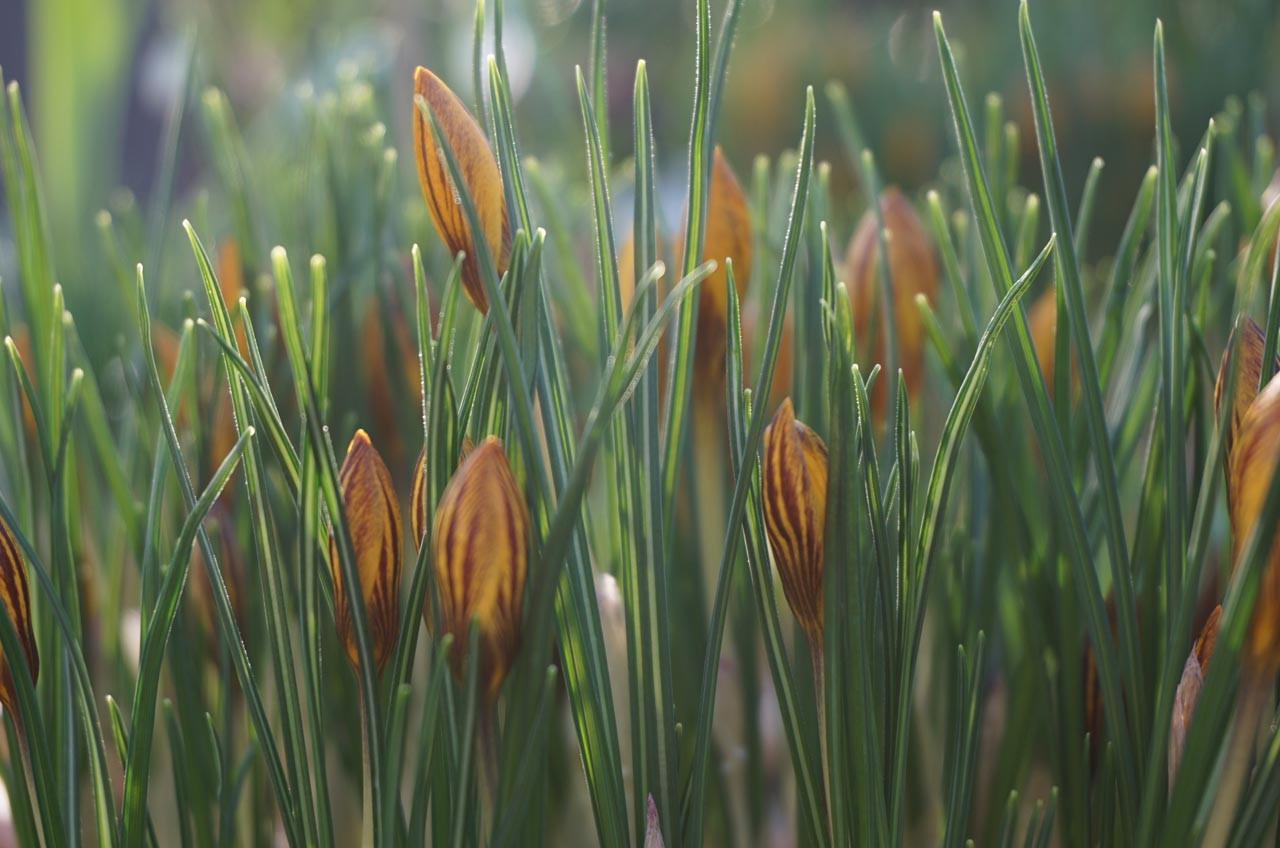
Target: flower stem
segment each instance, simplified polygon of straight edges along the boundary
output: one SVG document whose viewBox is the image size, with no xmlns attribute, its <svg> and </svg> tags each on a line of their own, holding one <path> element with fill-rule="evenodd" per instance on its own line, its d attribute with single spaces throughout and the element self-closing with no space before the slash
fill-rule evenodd
<svg viewBox="0 0 1280 848">
<path fill-rule="evenodd" d="M 810 641 L 810 653 L 816 700 L 821 760 L 824 783 L 829 832 L 834 832 L 831 810 L 832 806 L 830 770 L 827 735 L 825 693 L 824 656 L 822 645 L 814 641 Z"/>
<path fill-rule="evenodd" d="M 1259 729 L 1270 700 L 1271 691 L 1270 678 L 1246 672 L 1237 704 L 1236 716 L 1218 787 L 1217 795 L 1202 844 L 1206 846 L 1225 846 L 1235 819 L 1235 811 L 1244 792 L 1252 766 Z"/>
</svg>

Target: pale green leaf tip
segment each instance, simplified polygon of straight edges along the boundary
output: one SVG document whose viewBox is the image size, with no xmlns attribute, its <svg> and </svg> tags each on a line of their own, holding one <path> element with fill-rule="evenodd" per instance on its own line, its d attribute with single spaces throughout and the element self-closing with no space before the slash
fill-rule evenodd
<svg viewBox="0 0 1280 848">
<path fill-rule="evenodd" d="M 310 265 L 313 270 L 321 270 L 325 269 L 327 262 L 324 256 L 320 254 L 315 254 L 310 257 Z M 417 245 L 414 245 L 414 250 L 417 251 Z"/>
<path fill-rule="evenodd" d="M 287 260 L 287 253 L 281 244 L 273 247 L 270 254 L 273 261 L 281 262 Z"/>
</svg>

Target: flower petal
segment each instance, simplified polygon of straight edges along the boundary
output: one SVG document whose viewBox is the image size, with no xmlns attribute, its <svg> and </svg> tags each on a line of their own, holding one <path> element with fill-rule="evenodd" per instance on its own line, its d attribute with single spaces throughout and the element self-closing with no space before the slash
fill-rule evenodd
<svg viewBox="0 0 1280 848">
<path fill-rule="evenodd" d="M 499 168 L 485 134 L 459 98 L 432 71 L 420 66 L 415 71 L 415 95 L 422 97 L 431 108 L 456 158 L 466 187 L 475 203 L 477 213 L 498 273 L 505 273 L 510 249 L 510 233 Z M 464 289 L 472 302 L 483 313 L 488 306 L 468 221 L 429 121 L 415 105 L 413 121 L 416 160 L 421 186 L 428 209 L 441 237 L 451 254 L 466 252 L 461 272 Z"/>
</svg>

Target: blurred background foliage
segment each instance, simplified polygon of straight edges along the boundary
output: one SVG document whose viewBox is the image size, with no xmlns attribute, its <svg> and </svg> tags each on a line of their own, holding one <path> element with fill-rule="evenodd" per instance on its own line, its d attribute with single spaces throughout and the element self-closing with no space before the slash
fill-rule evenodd
<svg viewBox="0 0 1280 848">
<path fill-rule="evenodd" d="M 390 145 L 405 150 L 409 136 L 410 69 L 419 62 L 438 69 L 464 97 L 470 95 L 473 2 L 462 0 L 4 0 L 0 13 L 0 68 L 28 92 L 62 278 L 71 310 L 104 318 L 85 332 L 94 360 L 109 355 L 128 308 L 102 286 L 102 245 L 94 230 L 94 210 L 145 207 L 162 179 L 165 122 L 181 95 L 215 85 L 225 92 L 250 146 L 276 146 L 287 161 L 301 99 L 334 90 L 338 75 L 371 83 L 372 114 L 400 122 L 385 129 Z M 801 117 L 803 85 L 844 82 L 886 179 L 912 190 L 933 179 L 949 150 L 946 111 L 928 12 L 939 5 L 947 16 L 971 90 L 1003 93 L 1007 115 L 1020 125 L 1022 176 L 1036 184 L 1034 140 L 1012 4 L 999 0 L 913 2 L 838 2 L 834 0 L 747 0 L 730 73 L 720 138 L 741 171 L 756 154 L 775 155 L 789 144 Z M 1099 185 L 1098 224 L 1104 232 L 1118 229 L 1151 157 L 1153 114 L 1150 28 L 1153 17 L 1164 18 L 1176 139 L 1199 137 L 1203 115 L 1216 113 L 1227 98 L 1258 90 L 1280 70 L 1280 7 L 1268 0 L 1082 0 L 1033 4 L 1043 33 L 1042 56 L 1069 185 L 1081 185 L 1093 156 L 1106 160 L 1108 177 Z M 571 66 L 586 62 L 591 15 L 582 0 L 515 0 L 508 4 L 506 38 L 525 150 L 552 167 L 584 171 Z M 646 58 L 654 93 L 654 119 L 665 212 L 679 215 L 692 76 L 693 5 L 681 0 L 611 0 L 607 3 L 611 122 L 629 126 L 631 74 L 637 59 Z M 183 123 L 176 149 L 174 196 L 189 199 L 217 165 L 202 134 Z M 820 128 L 817 157 L 833 162 L 833 196 L 861 206 L 836 136 L 829 126 Z M 0 275 L 13 280 L 11 247 L 0 247 Z M 613 134 L 614 159 L 629 153 L 629 133 Z M 412 163 L 402 155 L 397 178 L 413 184 Z M 1260 101 L 1243 114 L 1266 114 Z"/>
</svg>

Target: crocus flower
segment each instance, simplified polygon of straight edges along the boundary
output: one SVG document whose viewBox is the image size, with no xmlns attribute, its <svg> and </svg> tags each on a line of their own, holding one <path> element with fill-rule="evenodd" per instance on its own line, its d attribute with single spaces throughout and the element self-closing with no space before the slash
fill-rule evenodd
<svg viewBox="0 0 1280 848">
<path fill-rule="evenodd" d="M 1210 614 L 1186 661 L 1176 693 L 1169 733 L 1167 770 L 1169 788 L 1173 787 L 1183 751 L 1186 737 L 1205 677 L 1208 673 L 1210 660 L 1217 635 L 1222 608 L 1219 604 Z"/>
<path fill-rule="evenodd" d="M 481 228 L 498 273 L 505 272 L 510 250 L 511 237 L 499 168 L 484 132 L 462 102 L 445 83 L 424 67 L 417 67 L 414 79 L 415 97 L 420 96 L 430 107 L 456 159 L 466 188 L 474 201 Z M 452 255 L 465 251 L 461 274 L 464 290 L 477 309 L 486 313 L 488 305 L 470 228 L 457 188 L 452 181 L 442 148 L 429 121 L 414 104 L 413 127 L 416 159 L 421 187 L 428 209 L 442 240 Z"/>
<path fill-rule="evenodd" d="M 880 207 L 886 233 L 889 268 L 893 290 L 893 314 L 899 365 L 910 398 L 917 399 L 924 372 L 925 331 L 914 300 L 918 294 L 933 302 L 938 288 L 939 271 L 933 244 L 912 205 L 897 188 L 889 187 L 881 194 Z M 882 326 L 883 312 L 878 264 L 879 243 L 875 211 L 869 209 L 863 216 L 847 250 L 844 270 L 854 319 L 855 334 L 860 347 L 874 336 L 874 345 L 870 350 L 873 360 L 887 365 L 886 334 Z M 873 413 L 883 421 L 886 380 L 878 380 L 872 394 Z"/>
<path fill-rule="evenodd" d="M 26 564 L 16 539 L 4 519 L 0 517 L 0 593 L 16 632 L 27 662 L 33 682 L 38 678 L 39 662 L 32 624 Z M 0 704 L 15 715 L 19 715 L 15 684 L 7 657 L 0 657 Z"/>
<path fill-rule="evenodd" d="M 717 145 L 714 153 L 708 193 L 703 258 L 717 262 L 716 270 L 704 279 L 699 288 L 698 324 L 695 359 L 698 374 L 707 388 L 723 384 L 725 372 L 727 310 L 728 301 L 726 260 L 732 260 L 735 285 L 740 298 L 745 297 L 751 272 L 753 253 L 753 236 L 751 216 L 746 196 L 730 165 Z M 683 241 L 677 240 L 675 261 L 677 268 L 683 268 Z"/>
<path fill-rule="evenodd" d="M 1226 461 L 1228 501 L 1233 540 L 1233 559 L 1237 566 L 1257 522 L 1280 456 L 1280 378 L 1272 377 L 1265 387 L 1248 406 L 1232 439 Z M 1268 679 L 1280 671 L 1280 538 L 1276 538 L 1270 549 L 1242 655 L 1242 663 L 1246 670 L 1261 679 Z M 1243 370 L 1236 385 L 1246 380 Z"/>
<path fill-rule="evenodd" d="M 524 584 L 528 564 L 530 521 L 523 494 L 514 477 L 503 446 L 496 437 L 489 437 L 464 460 L 441 496 L 436 512 L 432 543 L 441 614 L 440 632 L 453 635 L 451 662 L 456 676 L 464 680 L 471 621 L 479 627 L 480 685 L 488 701 L 493 702 L 519 648 Z"/>
<path fill-rule="evenodd" d="M 400 508 L 389 471 L 364 430 L 358 430 L 350 443 L 340 474 L 341 492 L 361 589 L 375 664 L 378 672 L 390 657 L 398 636 L 399 622 L 399 591 L 402 569 Z M 346 590 L 335 538 L 330 538 L 330 563 L 334 587 L 335 617 L 338 631 L 352 665 L 358 667 L 359 659 Z"/>
<path fill-rule="evenodd" d="M 786 599 L 813 646 L 821 646 L 823 629 L 823 572 L 827 477 L 827 448 L 819 436 L 795 417 L 791 401 L 788 397 L 781 405 L 764 434 L 763 448 L 762 495 L 766 530 Z"/>
</svg>

